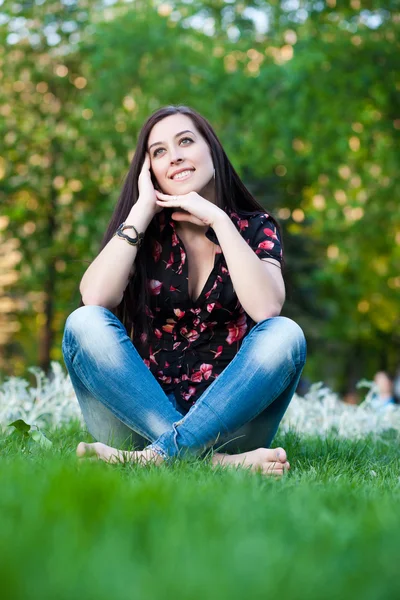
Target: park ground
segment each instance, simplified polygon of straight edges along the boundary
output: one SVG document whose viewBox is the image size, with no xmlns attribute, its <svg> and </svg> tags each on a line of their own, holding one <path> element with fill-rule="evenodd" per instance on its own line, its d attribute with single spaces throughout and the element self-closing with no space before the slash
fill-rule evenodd
<svg viewBox="0 0 400 600">
<path fill-rule="evenodd" d="M 54 444 L 48 450 L 22 436 L 0 436 L 0 577 L 3 600 L 58 599 L 82 598 L 86 600 L 165 599 L 203 600 L 224 599 L 353 599 L 374 600 L 400 597 L 399 558 L 400 522 L 400 448 L 398 434 L 390 432 L 378 441 L 370 437 L 355 441 L 339 439 L 333 435 L 327 438 L 303 438 L 293 431 L 277 437 L 273 446 L 282 446 L 287 450 L 291 471 L 279 481 L 244 470 L 213 469 L 206 460 L 179 462 L 169 466 L 110 465 L 99 461 L 78 461 L 75 456 L 75 448 L 79 440 L 92 441 L 76 422 L 45 433 Z"/>
</svg>

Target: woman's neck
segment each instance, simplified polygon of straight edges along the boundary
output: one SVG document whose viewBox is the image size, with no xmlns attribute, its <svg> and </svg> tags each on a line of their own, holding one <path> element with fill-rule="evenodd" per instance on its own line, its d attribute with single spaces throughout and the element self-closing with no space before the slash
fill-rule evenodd
<svg viewBox="0 0 400 600">
<path fill-rule="evenodd" d="M 184 238 L 189 241 L 194 240 L 200 239 L 205 237 L 205 234 L 209 227 L 207 226 L 201 226 L 188 222 L 178 221 L 180 222 L 175 222 L 175 229 L 177 233 L 180 237 Z"/>
</svg>

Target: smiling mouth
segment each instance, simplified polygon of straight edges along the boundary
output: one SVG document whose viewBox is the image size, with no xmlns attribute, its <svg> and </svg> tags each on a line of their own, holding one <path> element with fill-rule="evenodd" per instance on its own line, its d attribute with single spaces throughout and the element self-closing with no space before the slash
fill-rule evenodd
<svg viewBox="0 0 400 600">
<path fill-rule="evenodd" d="M 194 170 L 194 169 L 189 170 L 189 169 L 177 174 L 177 175 L 171 178 L 174 181 L 182 181 L 188 179 L 193 174 Z"/>
</svg>

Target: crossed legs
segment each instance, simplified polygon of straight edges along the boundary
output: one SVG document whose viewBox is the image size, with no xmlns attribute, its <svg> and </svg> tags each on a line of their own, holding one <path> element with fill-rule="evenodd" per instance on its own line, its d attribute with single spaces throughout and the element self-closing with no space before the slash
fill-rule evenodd
<svg viewBox="0 0 400 600">
<path fill-rule="evenodd" d="M 237 355 L 184 417 L 174 405 L 145 365 L 130 340 L 121 322 L 106 308 L 95 306 L 85 306 L 73 312 L 67 320 L 63 342 L 64 358 L 89 431 L 100 441 L 92 445 L 79 444 L 78 455 L 94 454 L 105 461 L 132 460 L 141 463 L 152 462 L 159 463 L 185 453 L 200 454 L 211 447 L 216 451 L 212 458 L 213 464 L 240 465 L 280 474 L 289 467 L 285 451 L 281 449 L 269 450 L 268 447 L 295 390 L 305 361 L 305 345 L 304 336 L 299 326 L 286 317 L 278 317 L 257 323 L 246 337 Z M 133 451 L 118 450 L 112 446 L 121 447 L 125 438 L 128 443 L 136 442 L 143 450 Z M 226 455 L 226 450 L 236 453 Z M 143 447 L 149 439 L 151 444 Z M 105 445 L 106 440 L 114 446 Z"/>
</svg>

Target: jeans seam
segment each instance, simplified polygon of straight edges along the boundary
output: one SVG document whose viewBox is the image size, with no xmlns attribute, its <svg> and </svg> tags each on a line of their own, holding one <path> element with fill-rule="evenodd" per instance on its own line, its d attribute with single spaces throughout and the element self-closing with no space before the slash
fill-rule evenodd
<svg viewBox="0 0 400 600">
<path fill-rule="evenodd" d="M 161 456 L 165 460 L 169 458 L 168 454 L 161 448 L 159 446 L 151 444 L 151 445 L 147 447 L 154 451 L 157 454 Z"/>
</svg>

